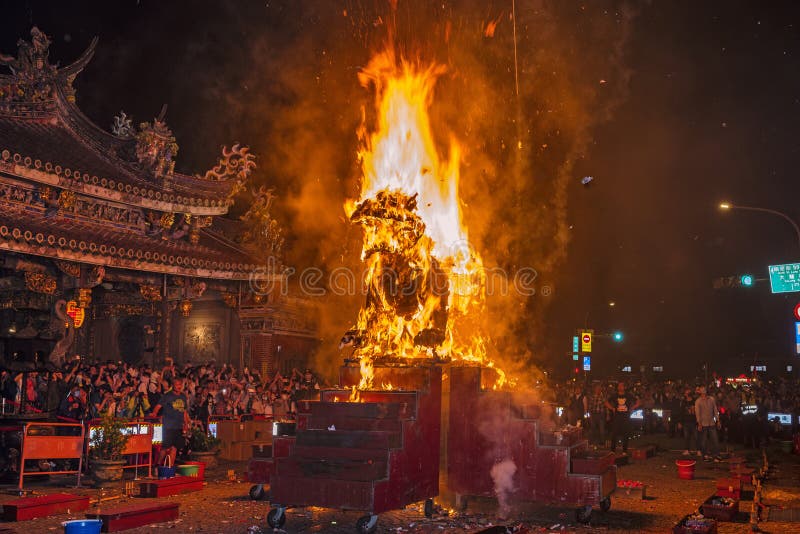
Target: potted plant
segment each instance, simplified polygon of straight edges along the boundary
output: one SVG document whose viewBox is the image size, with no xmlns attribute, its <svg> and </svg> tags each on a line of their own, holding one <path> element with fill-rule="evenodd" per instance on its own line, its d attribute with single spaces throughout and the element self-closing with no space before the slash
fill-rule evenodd
<svg viewBox="0 0 800 534">
<path fill-rule="evenodd" d="M 191 460 L 205 463 L 206 468 L 210 468 L 217 465 L 217 460 L 216 456 L 220 447 L 221 441 L 201 428 L 196 426 L 190 432 L 188 442 L 189 456 Z"/>
<path fill-rule="evenodd" d="M 100 427 L 96 427 L 96 431 L 90 439 L 90 453 L 93 478 L 99 483 L 121 480 L 123 475 L 123 468 L 126 463 L 123 453 L 128 441 L 128 436 L 123 431 L 125 424 L 124 420 L 117 419 L 110 415 L 102 416 Z"/>
</svg>

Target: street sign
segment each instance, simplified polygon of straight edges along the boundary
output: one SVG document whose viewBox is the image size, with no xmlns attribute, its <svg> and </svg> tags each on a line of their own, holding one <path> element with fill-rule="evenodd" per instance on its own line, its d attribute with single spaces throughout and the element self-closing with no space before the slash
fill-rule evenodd
<svg viewBox="0 0 800 534">
<path fill-rule="evenodd" d="M 794 307 L 794 311 L 793 311 L 795 319 L 799 321 L 800 321 L 800 303 L 799 303 Z"/>
<path fill-rule="evenodd" d="M 579 351 L 579 336 L 573 336 L 573 350 L 572 348 L 573 353 L 578 353 Z"/>
<path fill-rule="evenodd" d="M 800 263 L 791 263 L 793 264 L 771 265 L 768 268 L 772 293 L 781 293 L 796 292 L 800 291 Z"/>
<path fill-rule="evenodd" d="M 592 348 L 592 333 L 585 331 L 581 333 L 581 352 L 586 353 L 590 353 Z"/>
<path fill-rule="evenodd" d="M 584 356 L 583 359 L 583 370 L 586 371 L 590 371 L 591 369 L 591 356 Z"/>
<path fill-rule="evenodd" d="M 795 322 L 795 334 L 796 354 L 800 356 L 800 322 Z"/>
<path fill-rule="evenodd" d="M 579 354 L 575 353 L 572 355 L 573 361 L 578 361 L 579 359 Z"/>
</svg>

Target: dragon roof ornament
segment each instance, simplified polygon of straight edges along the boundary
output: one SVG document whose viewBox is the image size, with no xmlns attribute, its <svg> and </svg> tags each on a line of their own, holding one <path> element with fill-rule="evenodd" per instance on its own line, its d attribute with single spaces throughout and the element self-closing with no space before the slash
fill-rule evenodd
<svg viewBox="0 0 800 534">
<path fill-rule="evenodd" d="M 233 182 L 233 186 L 228 195 L 229 198 L 236 196 L 244 187 L 246 181 L 256 166 L 255 160 L 255 156 L 249 152 L 249 147 L 243 147 L 238 143 L 229 148 L 222 146 L 222 157 L 218 160 L 218 164 L 214 167 L 206 172 L 203 176 L 195 175 L 195 177 L 201 179 L 209 181 L 228 181 Z"/>
<path fill-rule="evenodd" d="M 161 117 L 154 119 L 153 123 L 145 122 L 140 124 L 139 131 L 136 135 L 136 156 L 141 167 L 149 172 L 156 178 L 171 177 L 174 172 L 175 160 L 179 147 L 173 134 L 163 120 L 163 111 Z"/>
<path fill-rule="evenodd" d="M 98 40 L 94 38 L 85 52 L 71 65 L 61 68 L 49 62 L 49 54 L 50 38 L 35 25 L 31 30 L 31 41 L 20 39 L 17 43 L 18 51 L 16 57 L 0 54 L 0 66 L 5 66 L 11 71 L 11 75 L 0 75 L 0 111 L 14 111 L 26 114 L 53 111 L 56 87 L 60 87 L 68 99 L 74 102 L 74 91 L 72 84 L 75 78 L 83 69 L 93 56 Z"/>
</svg>

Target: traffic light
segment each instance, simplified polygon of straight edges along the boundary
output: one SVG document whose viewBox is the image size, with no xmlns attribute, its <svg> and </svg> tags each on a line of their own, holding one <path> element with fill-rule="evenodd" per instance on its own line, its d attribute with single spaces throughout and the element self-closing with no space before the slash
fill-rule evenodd
<svg viewBox="0 0 800 534">
<path fill-rule="evenodd" d="M 624 338 L 623 332 L 619 331 L 615 331 L 612 336 L 612 339 L 616 342 L 622 342 Z"/>
<path fill-rule="evenodd" d="M 756 281 L 753 275 L 749 274 L 742 274 L 744 275 L 720 277 L 713 280 L 712 285 L 714 289 L 741 288 L 739 287 L 749 288 L 753 287 Z"/>
</svg>

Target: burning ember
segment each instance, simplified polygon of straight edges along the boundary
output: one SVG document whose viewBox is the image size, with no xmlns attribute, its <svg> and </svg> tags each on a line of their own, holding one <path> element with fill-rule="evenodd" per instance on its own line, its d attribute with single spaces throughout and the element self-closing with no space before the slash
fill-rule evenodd
<svg viewBox="0 0 800 534">
<path fill-rule="evenodd" d="M 360 132 L 362 148 L 359 154 L 363 174 L 360 200 L 346 203 L 346 211 L 351 221 L 363 226 L 364 238 L 361 257 L 367 266 L 365 278 L 367 297 L 354 328 L 345 335 L 342 342 L 355 346 L 354 356 L 360 360 L 362 378 L 358 389 L 373 389 L 373 362 L 378 359 L 425 358 L 472 362 L 494 367 L 487 357 L 485 337 L 481 333 L 480 323 L 485 305 L 485 275 L 481 258 L 469 243 L 467 230 L 463 222 L 458 192 L 460 147 L 455 140 L 451 140 L 448 156 L 441 156 L 434 141 L 428 113 L 436 80 L 446 69 L 433 64 L 423 69 L 398 58 L 390 51 L 375 56 L 359 76 L 363 87 L 375 87 L 378 123 L 371 133 L 365 125 Z M 505 382 L 505 374 L 498 369 L 500 386 Z"/>
</svg>

